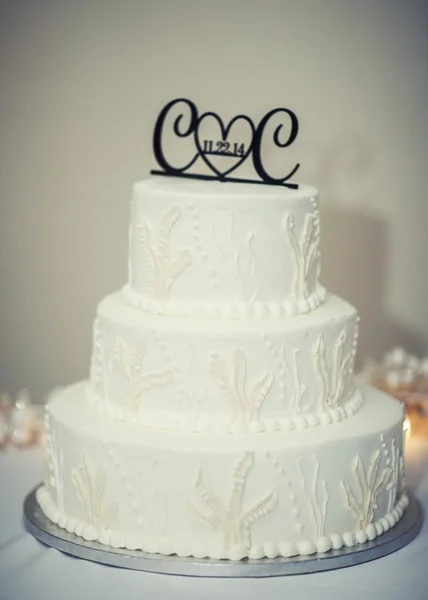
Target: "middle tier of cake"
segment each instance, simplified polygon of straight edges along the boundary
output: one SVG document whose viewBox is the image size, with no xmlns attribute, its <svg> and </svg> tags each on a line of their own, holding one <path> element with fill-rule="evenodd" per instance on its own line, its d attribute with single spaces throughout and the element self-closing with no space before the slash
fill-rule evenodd
<svg viewBox="0 0 428 600">
<path fill-rule="evenodd" d="M 353 368 L 358 332 L 358 318 L 355 308 L 337 297 L 329 295 L 323 305 L 314 312 L 286 319 L 244 320 L 220 320 L 184 319 L 149 315 L 128 305 L 119 292 L 105 298 L 98 306 L 94 329 L 94 343 L 91 368 L 91 383 L 87 391 L 91 404 L 97 409 L 121 420 L 159 429 L 208 432 L 270 431 L 296 429 L 339 421 L 357 412 L 363 403 L 362 395 L 354 386 Z"/>
</svg>

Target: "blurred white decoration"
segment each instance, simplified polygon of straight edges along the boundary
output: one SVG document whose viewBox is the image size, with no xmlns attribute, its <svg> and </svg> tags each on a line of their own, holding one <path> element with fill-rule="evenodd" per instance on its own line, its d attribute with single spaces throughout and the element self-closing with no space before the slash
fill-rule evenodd
<svg viewBox="0 0 428 600">
<path fill-rule="evenodd" d="M 34 429 L 35 415 L 31 403 L 28 390 L 24 389 L 19 392 L 15 403 L 9 415 L 9 436 L 13 444 L 17 446 L 25 446 L 33 443 L 35 434 Z"/>
<path fill-rule="evenodd" d="M 1 395 L 0 393 L 0 413 L 4 414 L 9 411 L 12 405 L 12 400 L 10 394 L 6 393 L 2 393 Z"/>
<path fill-rule="evenodd" d="M 402 367 L 407 363 L 407 357 L 406 353 L 403 348 L 399 347 L 395 347 L 384 356 L 384 363 L 387 368 Z"/>
<path fill-rule="evenodd" d="M 10 408 L 12 404 L 12 400 L 9 394 L 5 393 L 0 395 L 0 448 L 2 448 L 7 444 L 8 440 L 8 415 Z"/>
<path fill-rule="evenodd" d="M 420 360 L 420 369 L 422 374 L 428 376 L 428 358 L 427 358 Z"/>
<path fill-rule="evenodd" d="M 428 357 L 420 359 L 414 355 L 406 352 L 402 347 L 395 347 L 385 355 L 382 362 L 378 363 L 370 359 L 366 361 L 362 370 L 358 376 L 362 382 L 376 387 L 387 392 L 402 402 L 406 408 L 406 420 L 404 428 L 405 439 L 416 436 L 428 437 Z"/>
<path fill-rule="evenodd" d="M 0 394 L 0 447 L 4 447 L 10 445 L 17 447 L 25 447 L 40 442 L 43 434 L 43 416 L 44 406 L 32 404 L 28 390 L 24 389 L 18 393 L 15 402 L 12 402 L 11 396 L 6 393 Z"/>
<path fill-rule="evenodd" d="M 7 422 L 6 418 L 4 414 L 0 412 L 0 448 L 4 447 L 6 445 L 7 441 L 7 433 L 8 431 Z"/>
<path fill-rule="evenodd" d="M 366 383 L 374 385 L 382 384 L 386 387 L 393 389 L 405 391 L 413 391 L 414 386 L 419 384 L 422 380 L 426 380 L 428 373 L 428 357 L 421 359 L 412 354 L 408 353 L 402 348 L 397 346 L 384 355 L 382 363 L 377 363 L 370 358 L 366 361 L 358 377 Z"/>
<path fill-rule="evenodd" d="M 404 445 L 405 445 L 407 441 L 411 436 L 411 424 L 409 416 L 406 416 L 406 417 L 403 424 L 403 439 Z"/>
</svg>

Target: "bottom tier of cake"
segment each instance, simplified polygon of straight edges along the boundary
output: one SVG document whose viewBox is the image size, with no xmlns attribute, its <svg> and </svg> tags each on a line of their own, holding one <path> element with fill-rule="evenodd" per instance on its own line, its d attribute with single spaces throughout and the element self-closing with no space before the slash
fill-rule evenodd
<svg viewBox="0 0 428 600">
<path fill-rule="evenodd" d="M 49 403 L 46 418 L 47 465 L 45 485 L 38 490 L 38 501 L 46 516 L 63 528 L 88 540 L 97 540 L 107 545 L 164 554 L 233 559 L 304 555 L 362 543 L 383 533 L 399 520 L 407 504 L 403 473 L 403 413 L 401 404 L 377 391 L 365 388 L 366 403 L 356 415 L 338 423 L 299 431 L 227 435 L 157 431 L 117 422 L 103 414 L 96 413 L 85 401 L 85 382 L 54 393 Z"/>
</svg>

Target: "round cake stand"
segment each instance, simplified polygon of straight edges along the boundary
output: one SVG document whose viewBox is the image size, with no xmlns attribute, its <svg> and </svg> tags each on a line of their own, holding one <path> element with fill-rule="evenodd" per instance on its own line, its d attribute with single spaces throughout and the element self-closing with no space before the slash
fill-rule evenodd
<svg viewBox="0 0 428 600">
<path fill-rule="evenodd" d="M 175 555 L 167 556 L 123 549 L 109 548 L 97 542 L 88 542 L 77 536 L 68 532 L 54 524 L 44 515 L 36 499 L 37 486 L 27 497 L 24 503 L 24 520 L 26 528 L 36 539 L 45 544 L 72 556 L 99 563 L 117 567 L 163 574 L 208 577 L 267 577 L 314 573 L 338 569 L 364 563 L 385 556 L 405 546 L 415 538 L 421 528 L 423 517 L 419 503 L 413 495 L 409 495 L 409 504 L 399 522 L 391 529 L 374 540 L 354 547 L 334 550 L 321 554 L 283 558 L 253 560 L 249 559 L 238 561 L 186 558 L 179 557 Z"/>
</svg>

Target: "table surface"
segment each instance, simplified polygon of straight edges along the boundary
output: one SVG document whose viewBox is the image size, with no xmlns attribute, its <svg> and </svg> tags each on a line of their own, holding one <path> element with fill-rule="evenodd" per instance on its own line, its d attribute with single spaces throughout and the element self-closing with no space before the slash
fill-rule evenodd
<svg viewBox="0 0 428 600">
<path fill-rule="evenodd" d="M 23 527 L 22 506 L 25 496 L 42 478 L 42 450 L 35 448 L 24 450 L 9 450 L 0 452 L 0 600 L 97 600 L 149 598 L 159 600 L 170 599 L 207 600 L 217 598 L 250 600 L 254 599 L 329 600 L 428 600 L 428 522 L 425 522 L 418 537 L 406 547 L 386 557 L 361 565 L 324 573 L 260 579 L 212 579 L 159 575 L 104 566 L 67 556 L 36 541 Z M 428 513 L 428 441 L 411 438 L 406 449 L 406 476 L 408 487 L 414 491 L 426 514 Z"/>
</svg>

